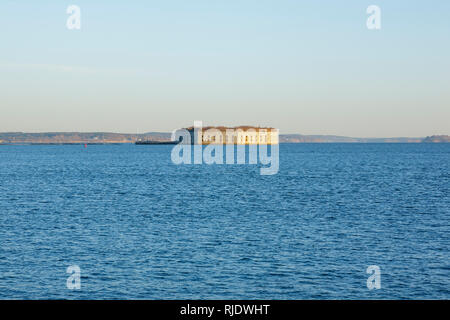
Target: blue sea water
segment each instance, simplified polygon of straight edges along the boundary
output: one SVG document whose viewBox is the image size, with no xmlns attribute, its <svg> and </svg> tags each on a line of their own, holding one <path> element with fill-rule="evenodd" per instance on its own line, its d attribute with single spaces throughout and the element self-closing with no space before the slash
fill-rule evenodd
<svg viewBox="0 0 450 320">
<path fill-rule="evenodd" d="M 274 176 L 261 176 L 256 165 L 173 165 L 170 157 L 172 146 L 103 145 L 29 146 L 0 146 L 0 299 L 339 299 L 450 299 L 450 144 L 281 144 L 280 149 L 280 172 Z M 66 268 L 77 264 L 81 269 L 81 290 L 68 290 Z M 369 290 L 366 285 L 369 265 L 378 265 L 381 271 L 381 289 Z"/>
</svg>

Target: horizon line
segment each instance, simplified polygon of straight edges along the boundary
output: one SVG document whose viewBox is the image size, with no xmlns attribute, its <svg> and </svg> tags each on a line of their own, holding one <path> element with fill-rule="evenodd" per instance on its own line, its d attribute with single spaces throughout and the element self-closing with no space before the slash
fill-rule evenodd
<svg viewBox="0 0 450 320">
<path fill-rule="evenodd" d="M 1 131 L 0 134 L 64 134 L 106 134 L 104 133 L 110 134 L 133 135 L 160 134 L 171 134 L 173 131 L 148 131 L 140 133 L 119 132 L 109 131 Z M 374 136 L 367 137 L 353 136 L 342 135 L 332 134 L 313 134 L 291 133 L 278 133 L 284 136 L 288 135 L 311 136 L 317 136 L 340 137 L 344 138 L 365 139 L 396 139 L 400 138 L 407 139 L 422 139 L 427 137 L 438 136 L 450 136 L 447 134 L 431 134 L 424 136 Z"/>
</svg>

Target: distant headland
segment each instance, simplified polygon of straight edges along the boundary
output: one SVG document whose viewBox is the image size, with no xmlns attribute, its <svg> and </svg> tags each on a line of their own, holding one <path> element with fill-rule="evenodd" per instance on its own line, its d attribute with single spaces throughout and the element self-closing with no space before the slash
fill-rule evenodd
<svg viewBox="0 0 450 320">
<path fill-rule="evenodd" d="M 12 132 L 0 133 L 0 144 L 119 144 L 134 143 L 137 141 L 150 141 L 161 142 L 170 141 L 171 137 L 171 133 L 167 132 L 151 132 L 140 134 L 112 133 L 106 132 L 93 132 L 89 133 L 83 132 L 52 132 L 34 133 Z M 279 143 L 423 143 L 437 143 L 450 142 L 450 135 L 436 135 L 425 137 L 420 137 L 372 138 L 358 138 L 342 136 L 326 135 L 279 134 Z"/>
<path fill-rule="evenodd" d="M 448 135 L 434 135 L 432 136 L 428 136 L 421 142 L 428 143 L 450 143 L 450 136 Z"/>
</svg>

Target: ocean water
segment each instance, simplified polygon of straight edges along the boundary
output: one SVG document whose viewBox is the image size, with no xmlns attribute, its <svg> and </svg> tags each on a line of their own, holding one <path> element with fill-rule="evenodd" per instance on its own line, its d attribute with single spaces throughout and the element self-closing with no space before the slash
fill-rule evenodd
<svg viewBox="0 0 450 320">
<path fill-rule="evenodd" d="M 7 299 L 450 299 L 450 144 L 282 144 L 280 148 L 280 172 L 271 176 L 261 176 L 257 165 L 173 165 L 170 159 L 171 146 L 102 145 L 30 146 L 0 146 L 0 298 Z M 78 265 L 81 270 L 81 290 L 69 290 L 66 285 L 69 265 Z M 366 268 L 375 264 L 380 268 L 381 289 L 368 290 Z"/>
</svg>

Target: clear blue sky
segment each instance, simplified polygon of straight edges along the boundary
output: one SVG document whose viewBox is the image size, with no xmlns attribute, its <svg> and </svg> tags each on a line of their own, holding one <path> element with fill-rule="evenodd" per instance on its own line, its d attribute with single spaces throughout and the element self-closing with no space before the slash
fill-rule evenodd
<svg viewBox="0 0 450 320">
<path fill-rule="evenodd" d="M 279 128 L 282 133 L 329 134 L 366 137 L 419 136 L 450 133 L 450 1 L 379 1 L 224 0 L 113 1 L 109 0 L 33 1 L 13 1 L 1 0 L 0 8 L 0 131 L 102 131 L 125 132 L 170 131 L 176 128 L 192 125 L 194 120 L 200 120 L 209 125 L 269 125 Z M 381 8 L 381 30 L 367 30 L 366 25 L 366 8 L 373 3 Z M 68 30 L 66 9 L 71 3 L 81 8 L 81 30 Z"/>
</svg>

